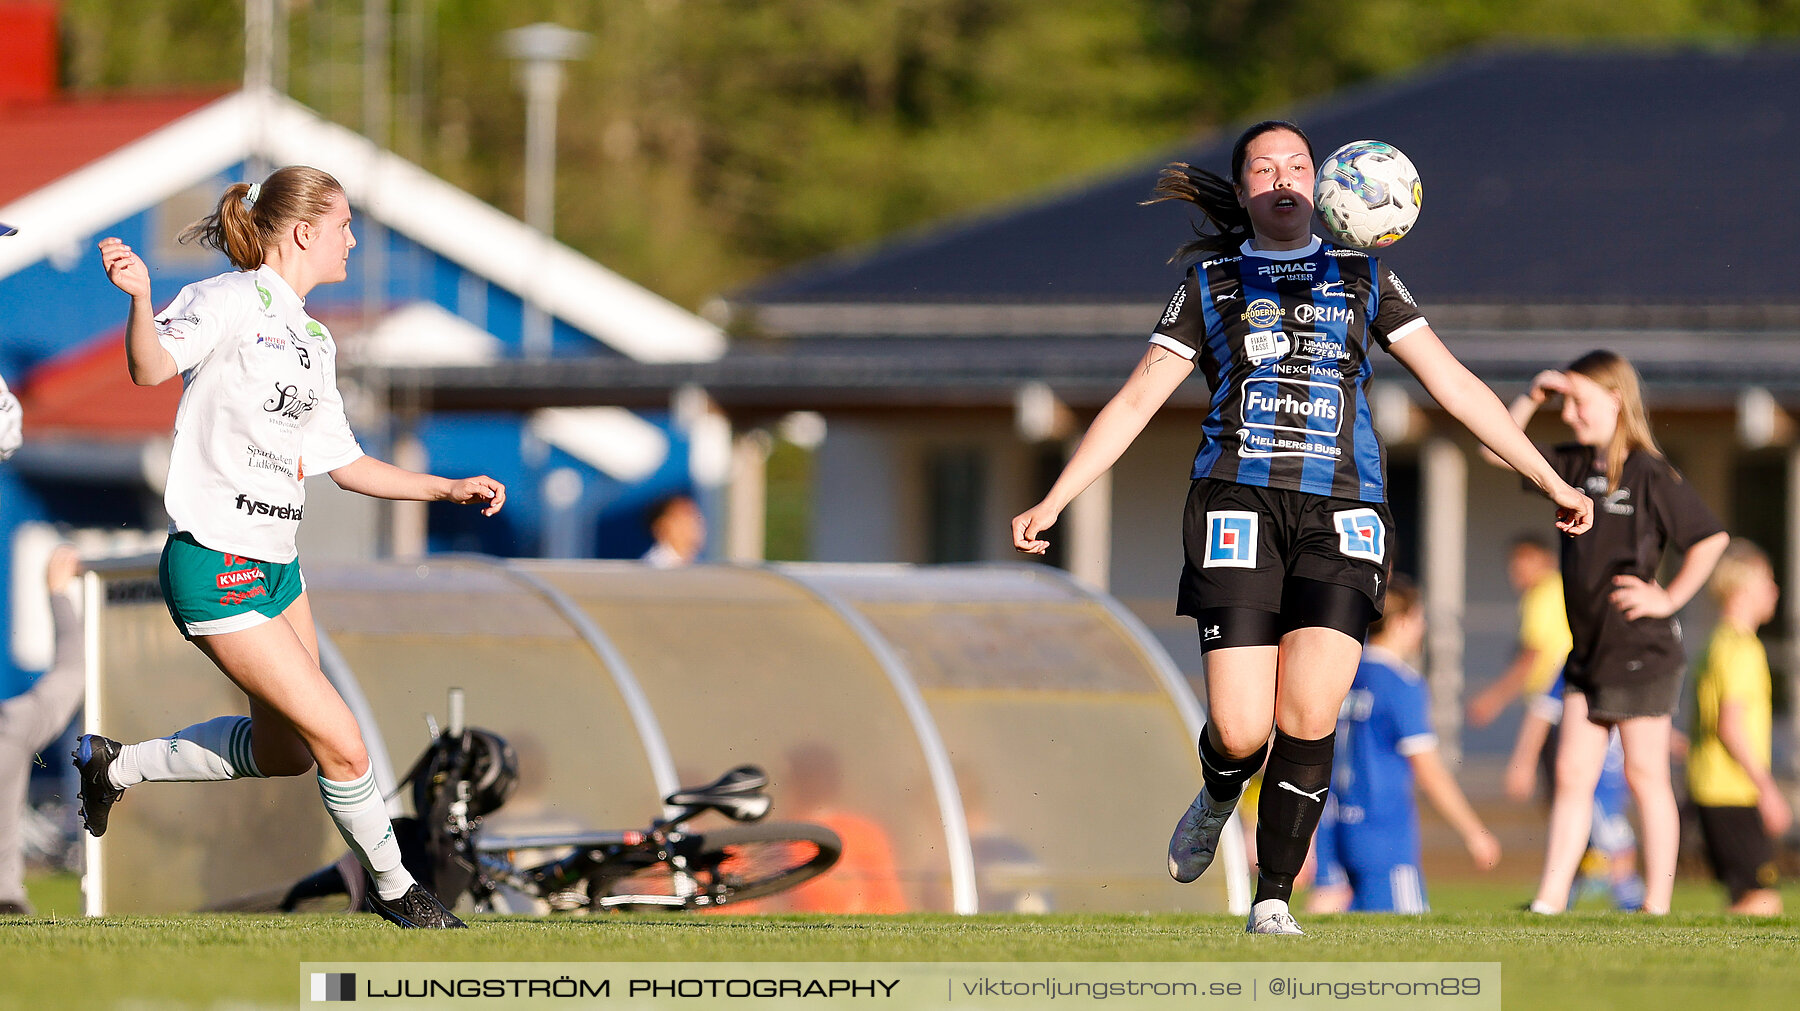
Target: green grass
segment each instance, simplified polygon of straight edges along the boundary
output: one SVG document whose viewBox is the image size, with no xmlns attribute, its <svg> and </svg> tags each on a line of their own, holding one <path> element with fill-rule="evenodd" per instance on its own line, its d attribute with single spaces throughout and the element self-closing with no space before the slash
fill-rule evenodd
<svg viewBox="0 0 1800 1011">
<path fill-rule="evenodd" d="M 1433 891 L 1437 912 L 1424 917 L 1303 916 L 1310 937 L 1291 940 L 1247 937 L 1235 917 L 1198 915 L 783 917 L 614 916 L 588 919 L 477 918 L 468 932 L 422 934 L 397 931 L 368 916 L 125 916 L 88 920 L 72 915 L 74 894 L 66 878 L 34 883 L 39 917 L 0 921 L 0 1008 L 151 1006 L 294 1006 L 297 968 L 301 961 L 1058 961 L 1501 961 L 1507 1008 L 1744 1009 L 1790 1005 L 1800 986 L 1800 916 L 1760 922 L 1717 915 L 1718 894 L 1700 883 L 1682 886 L 1676 913 L 1662 920 L 1586 910 L 1549 920 L 1513 910 L 1521 886 L 1444 883 Z"/>
</svg>

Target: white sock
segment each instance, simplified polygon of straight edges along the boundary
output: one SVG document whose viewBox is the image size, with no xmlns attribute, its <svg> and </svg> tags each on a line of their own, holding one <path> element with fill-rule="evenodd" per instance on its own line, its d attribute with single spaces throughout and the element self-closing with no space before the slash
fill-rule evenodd
<svg viewBox="0 0 1800 1011">
<path fill-rule="evenodd" d="M 318 782 L 325 806 L 343 838 L 373 876 L 377 893 L 384 899 L 397 899 L 414 884 L 414 879 L 402 865 L 401 852 L 385 803 L 376 784 L 372 768 L 358 778 L 347 782 L 332 781 L 320 776 Z"/>
<path fill-rule="evenodd" d="M 263 778 L 252 757 L 250 717 L 244 716 L 222 716 L 183 729 L 168 737 L 124 746 L 108 770 L 108 777 L 116 788 L 127 788 L 146 781 L 171 782 L 218 781 L 242 778 Z"/>
</svg>

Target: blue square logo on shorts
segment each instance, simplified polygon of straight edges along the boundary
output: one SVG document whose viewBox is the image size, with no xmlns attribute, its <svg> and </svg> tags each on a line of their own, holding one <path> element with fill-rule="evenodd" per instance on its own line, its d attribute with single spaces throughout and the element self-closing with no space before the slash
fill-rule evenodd
<svg viewBox="0 0 1800 1011">
<path fill-rule="evenodd" d="M 1259 516 L 1255 512 L 1232 510 L 1210 511 L 1206 514 L 1207 542 L 1203 568 L 1231 567 L 1256 568 Z"/>
<path fill-rule="evenodd" d="M 1377 513 L 1370 508 L 1335 512 L 1332 517 L 1340 539 L 1340 552 L 1346 556 L 1381 563 L 1385 555 L 1385 529 Z"/>
</svg>

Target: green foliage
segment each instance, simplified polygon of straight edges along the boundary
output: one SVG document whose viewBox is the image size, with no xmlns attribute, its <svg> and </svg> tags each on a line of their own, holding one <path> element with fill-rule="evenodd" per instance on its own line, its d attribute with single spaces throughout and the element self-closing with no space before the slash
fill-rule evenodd
<svg viewBox="0 0 1800 1011">
<path fill-rule="evenodd" d="M 1250 113 L 1275 113 L 1297 99 L 1401 72 L 1472 46 L 1570 44 L 1739 44 L 1762 37 L 1793 35 L 1800 26 L 1800 4 L 1792 0 L 1641 0 L 1625 4 L 1591 0 L 1374 0 L 1350 4 L 1325 0 L 1299 0 L 1279 5 L 1246 0 L 1177 0 L 1164 5 L 1164 16 L 1184 50 L 1205 61 L 1209 86 L 1203 91 L 1204 114 L 1216 122 Z"/>
<path fill-rule="evenodd" d="M 62 31 L 65 48 L 62 75 L 65 86 L 78 92 L 123 89 L 160 91 L 197 87 L 220 87 L 241 78 L 244 63 L 243 4 L 234 0 L 135 0 L 130 4 L 111 0 L 63 0 Z"/>
<path fill-rule="evenodd" d="M 777 440 L 772 448 L 766 470 L 766 536 L 764 556 L 770 561 L 802 561 L 811 559 L 809 532 L 812 528 L 811 510 L 815 498 L 812 487 L 816 459 L 813 452 L 784 440 Z"/>
<path fill-rule="evenodd" d="M 523 103 L 497 37 L 505 29 L 545 19 L 593 34 L 591 52 L 570 66 L 559 122 L 558 237 L 635 280 L 689 306 L 795 261 L 1010 200 L 1135 161 L 1213 126 L 1286 109 L 1296 100 L 1398 73 L 1480 43 L 1730 44 L 1800 31 L 1800 0 L 1374 0 L 1348 4 L 1333 0 L 1099 0 L 1075 5 L 1019 0 L 468 0 L 392 0 L 388 75 L 397 96 L 385 141 L 438 174 L 513 214 L 522 207 Z M 77 91 L 233 84 L 243 69 L 242 4 L 233 0 L 67 0 L 68 82 Z M 288 83 L 292 95 L 337 121 L 364 129 L 362 0 L 291 0 Z"/>
</svg>

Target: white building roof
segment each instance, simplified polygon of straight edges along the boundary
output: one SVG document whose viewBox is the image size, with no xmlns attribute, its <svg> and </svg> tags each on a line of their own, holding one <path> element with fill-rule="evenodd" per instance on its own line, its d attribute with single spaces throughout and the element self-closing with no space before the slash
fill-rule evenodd
<svg viewBox="0 0 1800 1011">
<path fill-rule="evenodd" d="M 343 184 L 352 203 L 380 223 L 499 286 L 541 306 L 546 312 L 634 360 L 649 362 L 710 361 L 725 353 L 726 339 L 716 326 L 610 271 L 575 250 L 547 240 L 526 225 L 353 132 L 276 93 L 237 91 L 0 208 L 0 218 L 20 231 L 0 245 L 0 280 L 48 257 L 78 256 L 97 233 L 248 159 L 261 158 L 274 165 L 309 164 L 329 171 Z"/>
<path fill-rule="evenodd" d="M 432 302 L 418 301 L 404 305 L 385 316 L 370 329 L 343 336 L 338 342 L 342 361 L 347 364 L 389 366 L 414 366 L 486 365 L 504 358 L 504 344 L 488 332 Z"/>
</svg>

